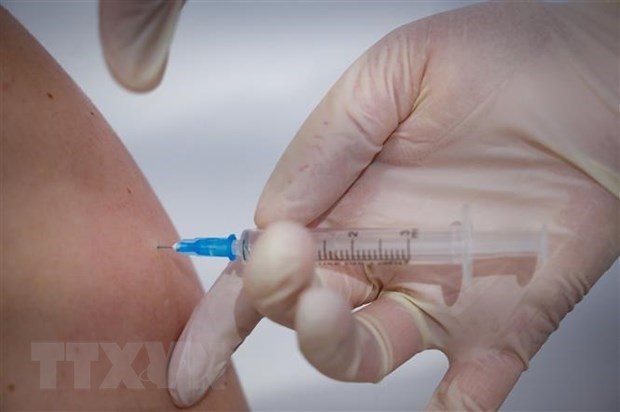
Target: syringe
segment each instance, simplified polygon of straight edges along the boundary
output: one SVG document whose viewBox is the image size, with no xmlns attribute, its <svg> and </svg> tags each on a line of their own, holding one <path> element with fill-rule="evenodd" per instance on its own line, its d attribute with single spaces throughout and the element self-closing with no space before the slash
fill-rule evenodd
<svg viewBox="0 0 620 412">
<path fill-rule="evenodd" d="M 435 231 L 427 231 L 413 228 L 357 229 L 312 229 L 311 233 L 314 239 L 314 255 L 318 264 L 454 264 L 462 266 L 463 275 L 470 277 L 472 260 L 501 257 L 532 257 L 541 260 L 546 256 L 546 232 L 544 228 L 538 232 L 515 231 L 509 232 L 473 232 L 465 213 L 464 222 L 455 222 L 445 230 Z M 170 246 L 157 246 L 161 248 L 170 248 L 178 252 L 191 255 L 218 257 L 227 257 L 231 261 L 240 260 L 244 262 L 249 260 L 255 243 L 261 234 L 261 230 L 248 229 L 243 231 L 238 239 L 234 234 L 221 238 L 205 238 L 183 239 Z"/>
</svg>

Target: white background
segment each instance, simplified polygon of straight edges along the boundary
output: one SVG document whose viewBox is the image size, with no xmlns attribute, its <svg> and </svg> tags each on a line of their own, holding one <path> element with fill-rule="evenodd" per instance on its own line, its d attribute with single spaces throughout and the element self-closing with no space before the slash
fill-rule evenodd
<svg viewBox="0 0 620 412">
<path fill-rule="evenodd" d="M 300 125 L 338 76 L 368 47 L 392 29 L 421 17 L 466 4 L 462 2 L 271 2 L 267 3 L 190 1 L 183 11 L 163 84 L 155 91 L 145 95 L 130 94 L 115 84 L 106 71 L 98 41 L 97 10 L 95 2 L 1 2 L 10 10 L 58 61 L 97 106 L 131 152 L 152 185 L 182 236 L 224 235 L 253 226 L 253 211 L 260 192 L 276 161 Z M 258 410 L 407 410 L 423 408 L 448 365 L 439 352 L 427 352 L 417 356 L 379 384 L 348 384 L 332 381 L 313 370 L 298 351 L 294 333 L 264 320 L 233 357 L 251 406 Z M 534 360 L 504 405 L 505 410 L 619 410 L 619 262 L 565 320 Z M 194 260 L 204 285 L 208 288 L 225 264 L 221 261 Z"/>
</svg>

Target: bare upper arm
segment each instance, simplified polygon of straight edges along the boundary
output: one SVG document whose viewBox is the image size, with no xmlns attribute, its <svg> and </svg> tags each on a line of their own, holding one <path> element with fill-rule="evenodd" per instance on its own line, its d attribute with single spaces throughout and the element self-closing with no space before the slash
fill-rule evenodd
<svg viewBox="0 0 620 412">
<path fill-rule="evenodd" d="M 2 315 L 2 407 L 8 409 L 129 410 L 162 410 L 174 408 L 166 390 L 152 381 L 165 360 L 154 366 L 156 347 L 165 353 L 178 335 L 203 292 L 191 264 L 185 257 L 158 254 L 155 247 L 158 243 L 172 242 L 178 236 L 155 195 L 124 147 L 88 99 L 37 42 L 5 10 L 0 8 L 0 127 L 2 227 L 1 247 Z M 233 370 L 227 374 L 227 385 L 211 392 L 198 408 L 243 409 L 247 406 Z M 50 389 L 42 388 L 43 380 L 47 376 L 38 357 L 59 355 L 38 353 L 48 343 L 64 350 L 63 358 L 55 363 L 55 386 Z M 96 359 L 88 362 L 88 374 L 77 371 L 75 358 Z M 124 350 L 127 357 L 136 349 L 133 359 L 124 359 L 131 369 L 122 369 L 121 360 L 114 358 Z M 141 388 L 137 388 L 131 370 L 140 377 Z"/>
</svg>

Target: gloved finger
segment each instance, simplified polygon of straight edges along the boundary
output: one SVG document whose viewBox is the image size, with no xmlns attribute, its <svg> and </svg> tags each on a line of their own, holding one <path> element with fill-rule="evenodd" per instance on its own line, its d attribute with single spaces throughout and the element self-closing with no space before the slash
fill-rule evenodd
<svg viewBox="0 0 620 412">
<path fill-rule="evenodd" d="M 393 299 L 383 296 L 354 313 L 341 296 L 326 288 L 312 288 L 304 293 L 299 300 L 295 322 L 300 348 L 308 361 L 320 371 L 331 378 L 347 381 L 368 382 L 377 382 L 428 345 L 428 337 L 422 335 L 421 330 L 428 330 L 423 326 L 426 321 L 425 315 L 415 307 L 406 305 L 398 298 Z"/>
<path fill-rule="evenodd" d="M 524 364 L 520 358 L 505 352 L 491 351 L 465 359 L 451 359 L 449 368 L 433 395 L 427 409 L 431 411 L 442 410 L 498 410 L 525 368 Z"/>
<path fill-rule="evenodd" d="M 298 297 L 305 290 L 313 285 L 320 284 L 335 290 L 342 295 L 353 305 L 357 306 L 375 297 L 377 293 L 373 294 L 373 285 L 368 283 L 364 277 L 362 267 L 350 268 L 341 267 L 331 269 L 315 267 L 313 240 L 308 230 L 299 224 L 288 222 L 278 222 L 266 229 L 254 246 L 251 258 L 244 272 L 244 291 L 253 305 L 260 313 L 285 326 L 292 327 L 295 316 L 295 310 Z"/>
<path fill-rule="evenodd" d="M 156 87 L 163 77 L 174 32 L 184 1 L 185 0 L 143 0 L 109 1 L 101 0 L 99 6 L 99 27 L 104 56 L 109 69 L 115 79 L 123 86 L 131 90 L 141 92 L 148 91 Z"/>
<path fill-rule="evenodd" d="M 186 407 L 199 401 L 214 382 L 224 373 L 232 354 L 261 319 L 260 315 L 253 309 L 242 292 L 241 265 L 237 263 L 231 263 L 222 274 L 194 310 L 173 351 L 168 370 L 168 389 L 176 405 Z"/>
<path fill-rule="evenodd" d="M 258 226 L 263 227 L 277 220 L 288 219 L 307 224 L 325 212 L 352 184 L 380 151 L 384 142 L 410 114 L 421 87 L 425 57 L 424 43 L 425 33 L 423 23 L 409 28 L 398 30 L 388 35 L 372 47 L 351 66 L 331 89 L 305 122 L 282 156 L 265 187 L 258 204 L 255 219 Z"/>
</svg>

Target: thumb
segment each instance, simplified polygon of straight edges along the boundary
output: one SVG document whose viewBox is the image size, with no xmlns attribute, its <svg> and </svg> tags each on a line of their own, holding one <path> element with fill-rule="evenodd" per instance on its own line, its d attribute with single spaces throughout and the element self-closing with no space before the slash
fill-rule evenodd
<svg viewBox="0 0 620 412">
<path fill-rule="evenodd" d="M 130 0 L 126 1 L 100 1 L 99 8 L 99 27 L 104 56 L 109 69 L 114 77 L 120 84 L 128 89 L 139 92 L 149 91 L 157 86 L 163 77 L 175 28 L 184 0 L 146 0 Z"/>
<path fill-rule="evenodd" d="M 168 369 L 168 388 L 175 404 L 182 407 L 188 407 L 199 401 L 211 386 L 225 371 L 232 354 L 249 334 L 262 317 L 252 308 L 242 292 L 241 268 L 239 263 L 231 263 L 194 310 L 173 351 Z"/>
<path fill-rule="evenodd" d="M 498 410 L 525 368 L 525 366 L 518 356 L 503 352 L 483 353 L 469 360 L 451 360 L 449 368 L 433 395 L 427 409 L 431 411 L 444 410 Z"/>
<path fill-rule="evenodd" d="M 288 219 L 307 224 L 321 215 L 341 197 L 381 150 L 384 142 L 410 114 L 419 90 L 424 69 L 424 25 L 417 24 L 404 27 L 389 34 L 373 46 L 347 70 L 307 119 L 279 161 L 264 189 L 258 204 L 255 219 L 258 226 L 263 227 L 277 220 Z"/>
</svg>

